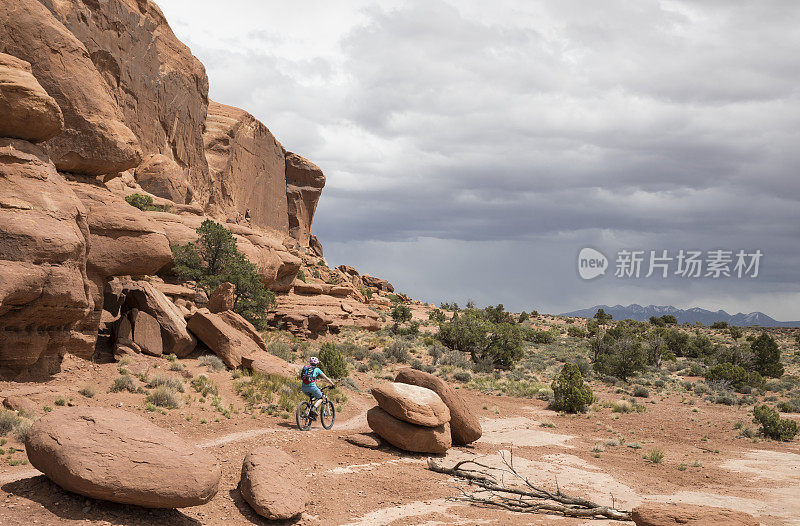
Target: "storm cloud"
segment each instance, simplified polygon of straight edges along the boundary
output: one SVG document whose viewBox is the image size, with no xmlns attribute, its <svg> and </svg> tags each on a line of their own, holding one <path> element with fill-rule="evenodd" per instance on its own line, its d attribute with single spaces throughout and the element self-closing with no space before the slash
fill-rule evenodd
<svg viewBox="0 0 800 526">
<path fill-rule="evenodd" d="M 800 5 L 794 2 L 682 1 L 599 2 L 480 1 L 320 2 L 290 3 L 254 0 L 227 2 L 163 0 L 159 2 L 176 33 L 207 66 L 213 99 L 247 109 L 268 126 L 287 149 L 305 155 L 322 167 L 329 179 L 313 223 L 331 264 L 346 263 L 391 280 L 399 290 L 430 301 L 475 299 L 480 304 L 503 302 L 508 308 L 557 312 L 603 303 L 672 304 L 676 306 L 764 312 L 778 319 L 800 319 L 799 242 L 800 238 L 800 60 Z M 764 255 L 758 279 L 616 279 L 610 274 L 586 283 L 576 273 L 576 255 L 582 246 L 598 247 L 612 258 L 619 249 L 761 249 Z"/>
</svg>

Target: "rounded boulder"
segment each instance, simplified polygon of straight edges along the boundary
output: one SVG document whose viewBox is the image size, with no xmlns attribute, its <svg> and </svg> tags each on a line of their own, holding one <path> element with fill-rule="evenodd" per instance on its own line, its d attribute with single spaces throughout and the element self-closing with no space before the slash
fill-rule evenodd
<svg viewBox="0 0 800 526">
<path fill-rule="evenodd" d="M 379 407 L 374 407 L 367 412 L 367 419 L 369 427 L 382 438 L 397 448 L 407 451 L 420 453 L 443 454 L 452 446 L 451 441 L 450 428 L 448 423 L 443 424 L 436 427 L 426 427 L 413 424 L 397 419 Z"/>
<path fill-rule="evenodd" d="M 433 391 L 424 387 L 403 383 L 386 383 L 372 389 L 371 392 L 381 408 L 396 418 L 410 423 L 428 427 L 435 427 L 449 422 L 451 418 L 450 411 L 440 397 Z"/>
<path fill-rule="evenodd" d="M 450 424 L 452 435 L 452 442 L 457 445 L 466 445 L 479 439 L 483 433 L 479 420 L 472 412 L 462 397 L 448 384 L 443 380 L 431 374 L 409 368 L 404 368 L 399 371 L 396 377 L 395 382 L 420 386 L 434 391 L 448 407 L 451 417 Z"/>
<path fill-rule="evenodd" d="M 268 446 L 263 446 L 249 452 L 243 461 L 240 485 L 240 493 L 256 513 L 270 520 L 286 520 L 300 515 L 305 509 L 309 498 L 306 487 L 306 479 L 289 455 L 278 449 Z"/>
<path fill-rule="evenodd" d="M 179 508 L 205 504 L 216 495 L 221 475 L 220 466 L 212 455 L 185 441 L 170 431 L 161 428 L 139 416 L 125 411 L 105 408 L 67 407 L 50 413 L 36 421 L 32 426 L 25 442 L 27 455 L 31 464 L 58 485 L 66 490 L 92 498 L 152 508 Z"/>
</svg>

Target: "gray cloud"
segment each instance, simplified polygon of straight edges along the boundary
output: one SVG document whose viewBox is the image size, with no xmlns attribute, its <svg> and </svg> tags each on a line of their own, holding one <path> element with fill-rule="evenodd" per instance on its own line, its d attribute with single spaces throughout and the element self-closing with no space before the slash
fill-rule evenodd
<svg viewBox="0 0 800 526">
<path fill-rule="evenodd" d="M 472 297 L 486 303 L 502 301 L 511 307 L 561 311 L 593 304 L 630 301 L 764 311 L 778 318 L 800 319 L 800 290 L 795 270 L 800 262 L 800 184 L 796 175 L 800 167 L 800 65 L 795 56 L 800 46 L 799 5 L 788 0 L 753 3 L 724 1 L 496 2 L 488 12 L 484 2 L 405 1 L 377 6 L 354 1 L 303 12 L 278 2 L 246 2 L 241 9 L 208 1 L 185 3 L 169 0 L 160 2 L 177 33 L 207 65 L 214 99 L 245 108 L 265 122 L 287 148 L 311 158 L 325 170 L 329 180 L 314 223 L 331 263 L 348 263 L 389 279 L 413 295 L 435 301 Z M 752 282 L 658 280 L 580 282 L 573 258 L 584 244 L 614 252 L 620 248 L 761 248 L 766 253 L 762 277 Z"/>
</svg>

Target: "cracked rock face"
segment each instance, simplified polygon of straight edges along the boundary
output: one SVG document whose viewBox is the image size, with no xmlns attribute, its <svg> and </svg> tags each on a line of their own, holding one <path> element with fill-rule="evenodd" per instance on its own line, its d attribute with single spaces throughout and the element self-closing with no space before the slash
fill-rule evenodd
<svg viewBox="0 0 800 526">
<path fill-rule="evenodd" d="M 39 364 L 45 371 L 57 366 L 64 351 L 72 345 L 74 325 L 85 316 L 92 306 L 86 272 L 86 265 L 89 231 L 84 207 L 61 176 L 43 150 L 29 142 L 13 139 L 0 139 L 0 371 L 12 373 Z"/>
</svg>

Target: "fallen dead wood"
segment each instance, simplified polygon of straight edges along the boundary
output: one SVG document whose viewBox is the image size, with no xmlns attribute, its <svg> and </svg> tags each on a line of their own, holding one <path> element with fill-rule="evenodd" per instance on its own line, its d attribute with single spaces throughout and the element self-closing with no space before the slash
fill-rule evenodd
<svg viewBox="0 0 800 526">
<path fill-rule="evenodd" d="M 494 468 L 481 463 L 475 459 L 460 461 L 450 468 L 441 465 L 429 457 L 427 469 L 465 480 L 469 483 L 470 490 L 459 488 L 462 494 L 458 499 L 468 501 L 478 505 L 491 506 L 517 512 L 535 513 L 540 512 L 558 513 L 572 517 L 624 520 L 631 520 L 630 512 L 600 505 L 584 498 L 570 496 L 564 493 L 557 486 L 554 492 L 535 486 L 518 472 L 513 463 L 513 451 L 507 456 L 501 453 L 504 467 Z M 515 486 L 508 486 L 504 480 L 492 475 L 492 471 L 498 471 L 501 476 L 507 474 L 522 484 Z"/>
</svg>

